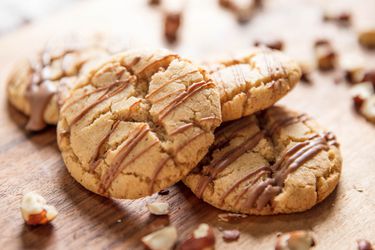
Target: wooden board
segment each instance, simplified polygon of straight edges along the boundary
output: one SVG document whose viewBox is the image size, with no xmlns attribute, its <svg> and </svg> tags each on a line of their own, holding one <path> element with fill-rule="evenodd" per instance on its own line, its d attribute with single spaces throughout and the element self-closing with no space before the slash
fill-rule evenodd
<svg viewBox="0 0 375 250">
<path fill-rule="evenodd" d="M 154 196 L 132 201 L 128 200 L 110 200 L 90 193 L 73 180 L 65 169 L 56 144 L 54 126 L 42 133 L 31 134 L 24 131 L 25 117 L 7 104 L 5 93 L 5 80 L 10 67 L 19 57 L 30 55 L 49 37 L 72 31 L 79 32 L 106 31 L 119 33 L 131 47 L 150 45 L 156 47 L 165 46 L 161 33 L 161 12 L 157 9 L 148 8 L 145 1 L 128 1 L 103 0 L 81 2 L 74 7 L 50 18 L 38 22 L 0 39 L 0 74 L 1 78 L 0 107 L 0 249 L 142 249 L 140 238 L 153 229 L 167 222 L 167 218 L 150 216 L 145 207 L 146 203 L 155 200 L 168 201 L 172 207 L 169 222 L 177 227 L 181 240 L 199 223 L 206 222 L 216 227 L 217 249 L 272 249 L 278 232 L 300 229 L 313 230 L 317 240 L 317 249 L 356 249 L 356 239 L 363 238 L 375 241 L 375 189 L 373 185 L 375 177 L 375 127 L 353 112 L 348 87 L 344 84 L 334 85 L 332 74 L 314 74 L 315 83 L 311 86 L 300 85 L 281 102 L 291 108 L 308 113 L 325 126 L 336 133 L 341 145 L 344 162 L 342 178 L 336 191 L 323 202 L 309 211 L 290 215 L 268 216 L 251 216 L 235 224 L 219 222 L 216 215 L 222 212 L 199 200 L 181 183 L 170 188 L 170 194 L 166 196 Z M 247 47 L 257 38 L 280 38 L 286 41 L 286 53 L 299 58 L 312 60 L 312 46 L 314 39 L 327 36 L 332 39 L 342 56 L 352 53 L 361 57 L 369 67 L 375 68 L 375 53 L 364 50 L 358 46 L 354 28 L 346 29 L 330 24 L 323 24 L 321 20 L 322 11 L 327 7 L 350 9 L 354 14 L 355 21 L 372 21 L 375 2 L 370 0 L 329 1 L 329 6 L 324 1 L 298 0 L 283 1 L 279 0 L 267 1 L 264 10 L 258 13 L 248 25 L 240 27 L 229 13 L 219 8 L 215 0 L 207 1 L 192 0 L 187 2 L 181 42 L 173 48 L 186 56 L 199 60 Z M 22 193 L 31 190 L 37 191 L 59 210 L 59 215 L 51 225 L 32 227 L 24 225 L 19 209 Z M 229 229 L 238 228 L 241 232 L 240 240 L 233 243 L 223 243 L 219 228 Z"/>
</svg>

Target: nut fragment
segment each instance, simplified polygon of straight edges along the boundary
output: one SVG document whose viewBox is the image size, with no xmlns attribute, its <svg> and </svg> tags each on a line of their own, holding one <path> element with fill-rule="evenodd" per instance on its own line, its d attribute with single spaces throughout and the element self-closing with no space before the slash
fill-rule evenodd
<svg viewBox="0 0 375 250">
<path fill-rule="evenodd" d="M 367 82 L 365 81 L 371 82 L 375 90 L 375 70 L 372 71 L 369 71 L 364 74 L 363 81 Z"/>
<path fill-rule="evenodd" d="M 299 63 L 301 70 L 302 74 L 301 75 L 301 81 L 308 84 L 312 84 L 313 82 L 311 76 L 312 71 L 312 67 L 311 64 L 305 62 L 301 62 Z"/>
<path fill-rule="evenodd" d="M 40 195 L 34 192 L 28 192 L 23 196 L 21 204 L 21 210 L 24 221 L 25 220 L 26 224 L 33 225 L 46 224 L 53 220 L 57 215 L 57 211 L 55 207 L 47 204 L 45 199 Z"/>
<path fill-rule="evenodd" d="M 375 49 L 375 28 L 369 28 L 371 29 L 366 29 L 359 32 L 359 34 L 358 39 L 361 45 L 365 47 L 373 49 L 374 47 Z"/>
<path fill-rule="evenodd" d="M 174 43 L 176 42 L 178 38 L 178 34 L 181 23 L 182 15 L 182 13 L 178 12 L 175 12 L 171 13 L 166 13 L 164 17 L 164 35 L 166 39 L 169 43 Z"/>
<path fill-rule="evenodd" d="M 360 109 L 367 98 L 368 99 L 374 93 L 372 83 L 370 82 L 365 82 L 354 85 L 351 89 L 351 95 L 353 99 L 354 105 L 356 109 L 356 110 L 360 110 Z"/>
<path fill-rule="evenodd" d="M 151 214 L 158 215 L 164 215 L 168 214 L 169 210 L 169 204 L 165 202 L 156 202 L 148 204 L 147 205 L 148 209 Z"/>
<path fill-rule="evenodd" d="M 188 250 L 213 249 L 215 244 L 215 237 L 214 233 L 212 229 L 208 224 L 203 223 L 199 225 L 197 229 L 195 229 L 191 236 L 180 244 L 178 248 L 180 250 Z"/>
<path fill-rule="evenodd" d="M 149 0 L 148 3 L 150 6 L 155 6 L 160 5 L 161 1 L 162 0 Z"/>
<path fill-rule="evenodd" d="M 258 40 L 254 42 L 254 46 L 258 47 L 259 46 L 263 46 L 267 47 L 271 49 L 279 50 L 283 50 L 284 45 L 282 41 L 281 40 L 265 41 L 258 41 Z"/>
<path fill-rule="evenodd" d="M 337 61 L 337 55 L 329 41 L 324 39 L 322 39 L 315 42 L 315 55 L 317 62 L 318 68 L 323 71 L 330 70 L 334 69 L 336 65 Z"/>
<path fill-rule="evenodd" d="M 350 13 L 349 12 L 333 13 L 328 13 L 328 12 L 324 14 L 323 19 L 324 21 L 329 22 L 333 22 L 339 25 L 344 26 L 350 26 L 352 18 Z"/>
<path fill-rule="evenodd" d="M 364 66 L 364 64 L 361 57 L 350 55 L 352 56 L 344 56 L 340 58 L 340 68 L 342 68 L 346 79 L 349 83 L 358 83 L 362 81 L 363 81 L 365 71 Z"/>
<path fill-rule="evenodd" d="M 223 233 L 223 237 L 224 241 L 228 242 L 233 241 L 235 241 L 239 239 L 240 235 L 240 234 L 239 230 L 233 229 L 235 230 L 224 230 Z"/>
<path fill-rule="evenodd" d="M 157 193 L 160 195 L 168 195 L 170 191 L 168 189 L 164 189 L 162 190 L 161 190 Z"/>
<path fill-rule="evenodd" d="M 369 241 L 362 239 L 358 240 L 357 239 L 358 250 L 373 250 L 372 244 Z"/>
<path fill-rule="evenodd" d="M 315 246 L 315 242 L 312 236 L 309 232 L 301 230 L 297 230 L 299 231 L 294 231 L 287 233 L 282 234 L 278 236 L 276 241 L 275 250 L 307 250 L 311 249 L 311 247 Z"/>
<path fill-rule="evenodd" d="M 264 1 L 260 0 L 249 0 L 245 1 L 231 0 L 219 0 L 219 4 L 224 8 L 229 10 L 230 11 L 237 17 L 237 21 L 241 24 L 246 23 L 250 20 L 257 10 L 262 7 Z"/>
<path fill-rule="evenodd" d="M 371 122 L 375 123 L 375 95 L 372 95 L 371 97 L 365 100 L 361 108 L 360 107 L 360 111 L 367 120 Z"/>
<path fill-rule="evenodd" d="M 142 239 L 142 243 L 149 249 L 154 250 L 167 250 L 172 249 L 175 244 L 177 240 L 177 231 L 175 227 L 173 226 L 168 226 L 161 229 L 143 237 Z"/>
</svg>

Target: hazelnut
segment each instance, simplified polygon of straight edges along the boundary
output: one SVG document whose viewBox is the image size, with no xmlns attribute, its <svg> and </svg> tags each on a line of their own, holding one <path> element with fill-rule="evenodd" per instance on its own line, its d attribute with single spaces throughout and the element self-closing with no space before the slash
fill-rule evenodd
<svg viewBox="0 0 375 250">
<path fill-rule="evenodd" d="M 33 225 L 46 224 L 53 220 L 57 215 L 58 213 L 55 207 L 47 204 L 46 200 L 40 195 L 34 192 L 28 192 L 23 196 L 21 204 L 21 211 L 24 221 L 25 219 L 26 224 Z"/>
<path fill-rule="evenodd" d="M 259 46 L 263 46 L 267 47 L 271 49 L 278 50 L 283 50 L 284 45 L 282 41 L 280 40 L 273 40 L 275 41 L 270 41 L 266 42 L 256 41 L 254 42 L 254 46 L 258 47 Z"/>
<path fill-rule="evenodd" d="M 165 202 L 156 202 L 148 204 L 147 205 L 148 209 L 151 214 L 158 215 L 164 215 L 168 214 L 169 210 L 169 204 Z"/>
<path fill-rule="evenodd" d="M 354 85 L 351 89 L 351 94 L 354 106 L 356 110 L 361 112 L 362 114 L 362 107 L 366 100 L 372 96 L 374 92 L 373 89 L 372 83 L 370 82 L 365 82 Z M 370 110 L 367 113 L 372 109 L 368 108 L 366 108 Z"/>
<path fill-rule="evenodd" d="M 236 230 L 224 230 L 223 233 L 223 237 L 224 241 L 228 242 L 233 241 L 234 241 L 238 240 L 240 236 L 240 232 L 239 231 L 235 229 Z"/>
<path fill-rule="evenodd" d="M 178 248 L 180 250 L 188 250 L 213 249 L 215 244 L 215 237 L 214 233 L 212 229 L 208 224 L 203 223 L 199 225 L 197 229 L 195 229 L 191 236 L 180 244 Z"/>
<path fill-rule="evenodd" d="M 313 82 L 311 77 L 312 69 L 313 68 L 311 64 L 304 62 L 300 62 L 299 65 L 301 69 L 301 81 L 308 84 L 312 84 Z"/>
<path fill-rule="evenodd" d="M 321 70 L 331 70 L 335 68 L 337 59 L 337 55 L 333 48 L 331 44 L 328 40 L 319 40 L 315 42 L 315 55 L 317 62 L 318 68 Z"/>
<path fill-rule="evenodd" d="M 358 250 L 373 250 L 372 244 L 369 241 L 362 239 L 358 240 L 357 239 Z"/>
<path fill-rule="evenodd" d="M 375 90 L 375 70 L 371 71 L 369 71 L 364 74 L 363 81 L 367 82 L 365 81 L 371 82 L 374 87 Z"/>
<path fill-rule="evenodd" d="M 356 56 L 347 56 L 341 59 L 340 66 L 343 69 L 346 80 L 350 83 L 358 83 L 362 81 L 363 81 L 364 75 L 364 64 L 361 59 L 363 59 Z"/>
<path fill-rule="evenodd" d="M 362 31 L 359 32 L 359 34 L 358 39 L 361 45 L 365 47 L 373 49 L 374 47 L 375 49 L 375 28 L 369 28 L 371 29 L 366 29 Z"/>
<path fill-rule="evenodd" d="M 337 14 L 331 13 L 325 13 L 323 17 L 323 20 L 327 22 L 333 22 L 339 25 L 344 26 L 350 26 L 352 18 L 350 13 L 348 12 L 342 12 L 340 13 L 335 13 Z"/>
<path fill-rule="evenodd" d="M 299 230 L 278 235 L 276 242 L 275 249 L 276 250 L 307 250 L 312 249 L 310 248 L 316 245 L 312 236 L 309 232 L 301 230 Z"/>
<path fill-rule="evenodd" d="M 360 109 L 360 111 L 366 119 L 370 121 L 375 123 L 375 95 L 372 96 L 364 101 Z"/>
<path fill-rule="evenodd" d="M 149 0 L 148 3 L 150 6 L 156 6 L 160 5 L 161 1 L 162 0 Z"/>
<path fill-rule="evenodd" d="M 177 13 L 166 13 L 164 19 L 164 35 L 166 39 L 169 43 L 174 43 L 176 42 L 178 38 L 178 34 L 181 23 L 182 14 L 179 12 L 175 12 Z"/>
<path fill-rule="evenodd" d="M 168 226 L 159 230 L 147 235 L 142 238 L 142 242 L 148 249 L 155 250 L 167 250 L 172 249 L 175 244 L 177 240 L 177 231 L 175 227 L 173 226 Z"/>
</svg>

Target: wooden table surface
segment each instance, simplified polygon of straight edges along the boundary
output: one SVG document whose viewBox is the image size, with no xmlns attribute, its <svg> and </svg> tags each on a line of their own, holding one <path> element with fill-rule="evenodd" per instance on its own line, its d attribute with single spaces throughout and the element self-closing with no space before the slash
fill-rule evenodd
<svg viewBox="0 0 375 250">
<path fill-rule="evenodd" d="M 144 204 L 155 200 L 168 201 L 172 207 L 168 223 L 176 226 L 181 240 L 200 223 L 206 222 L 216 227 L 217 249 L 273 249 L 277 232 L 301 229 L 312 230 L 317 240 L 317 249 L 356 249 L 356 240 L 362 238 L 375 241 L 375 189 L 373 185 L 375 177 L 375 126 L 367 122 L 353 111 L 348 86 L 344 84 L 334 84 L 332 74 L 314 74 L 314 82 L 312 86 L 300 84 L 281 103 L 297 110 L 305 112 L 316 118 L 323 125 L 336 133 L 340 143 L 344 161 L 342 177 L 338 189 L 323 202 L 307 212 L 289 215 L 269 216 L 249 216 L 235 224 L 218 221 L 217 215 L 222 212 L 199 200 L 181 182 L 170 188 L 170 194 L 166 196 L 155 195 L 139 200 L 114 200 L 103 198 L 87 191 L 72 179 L 65 168 L 57 147 L 54 126 L 41 133 L 29 134 L 23 128 L 26 121 L 24 116 L 8 105 L 5 93 L 5 79 L 10 68 L 19 57 L 31 55 L 49 37 L 70 32 L 83 33 L 97 31 L 117 33 L 124 38 L 129 47 L 150 46 L 158 47 L 166 45 L 161 34 L 161 11 L 147 6 L 146 1 L 128 1 L 103 0 L 99 1 L 84 1 L 48 19 L 44 19 L 23 28 L 0 39 L 0 151 L 0 249 L 142 249 L 140 238 L 155 228 L 168 222 L 168 218 L 150 216 Z M 250 46 L 255 38 L 282 38 L 286 43 L 286 53 L 302 60 L 312 60 L 312 46 L 315 39 L 321 37 L 330 37 L 342 57 L 353 54 L 363 59 L 367 66 L 375 68 L 375 53 L 363 49 L 357 44 L 356 29 L 364 23 L 374 21 L 375 0 L 325 1 L 293 0 L 270 0 L 248 25 L 239 26 L 231 14 L 220 8 L 215 0 L 191 0 L 186 5 L 181 41 L 173 49 L 198 61 Z M 32 190 L 40 193 L 59 210 L 59 215 L 52 224 L 38 227 L 29 227 L 24 224 L 19 209 L 22 193 Z M 348 9 L 353 12 L 355 23 L 352 28 L 343 28 L 321 22 L 322 11 L 327 8 Z M 239 229 L 242 235 L 237 242 L 223 243 L 219 229 Z"/>
</svg>

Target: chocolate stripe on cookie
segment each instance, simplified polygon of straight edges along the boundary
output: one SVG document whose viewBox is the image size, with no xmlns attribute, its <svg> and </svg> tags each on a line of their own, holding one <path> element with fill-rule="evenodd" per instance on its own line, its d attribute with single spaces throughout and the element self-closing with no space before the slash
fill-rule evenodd
<svg viewBox="0 0 375 250">
<path fill-rule="evenodd" d="M 159 113 L 159 120 L 162 121 L 172 110 L 176 108 L 189 98 L 193 96 L 199 92 L 200 91 L 207 88 L 213 88 L 214 84 L 211 82 L 200 81 L 202 82 L 195 83 L 189 86 L 187 90 L 176 96 L 176 98 L 174 99 L 162 109 Z"/>
<path fill-rule="evenodd" d="M 95 170 L 99 162 L 99 155 L 102 148 L 105 143 L 107 143 L 110 136 L 116 129 L 120 123 L 120 121 L 118 120 L 113 123 L 111 128 L 109 132 L 106 135 L 99 143 L 95 150 L 95 152 L 89 162 L 89 166 L 90 172 L 96 171 Z"/>
<path fill-rule="evenodd" d="M 100 181 L 100 185 L 99 190 L 100 193 L 105 193 L 110 186 L 113 181 L 118 175 L 125 167 L 124 160 L 147 134 L 150 130 L 147 125 L 143 124 L 142 126 L 139 126 L 139 128 L 128 135 L 128 137 L 123 146 L 114 157 L 108 169 L 104 174 Z"/>
<path fill-rule="evenodd" d="M 171 79 L 162 84 L 157 88 L 150 92 L 145 96 L 146 99 L 150 99 L 153 96 L 158 93 L 166 86 L 174 82 L 182 79 L 186 77 L 191 74 L 197 73 L 199 72 L 198 70 L 194 70 L 186 73 L 182 75 Z"/>
<path fill-rule="evenodd" d="M 117 81 L 115 85 L 113 85 L 111 84 L 110 86 L 104 94 L 102 95 L 95 101 L 80 112 L 77 116 L 73 118 L 70 125 L 72 126 L 85 116 L 88 112 L 94 108 L 99 104 L 108 99 L 120 93 L 124 90 L 129 86 L 129 81 Z M 118 87 L 113 90 L 111 89 L 115 86 Z"/>
<path fill-rule="evenodd" d="M 270 134 L 274 134 L 282 128 L 295 124 L 299 122 L 304 122 L 309 120 L 310 119 L 306 114 L 302 114 L 300 115 L 291 117 L 287 117 L 280 119 L 276 120 L 270 127 L 269 132 Z"/>
<path fill-rule="evenodd" d="M 226 153 L 220 158 L 212 163 L 208 167 L 209 176 L 202 176 L 200 181 L 198 184 L 196 191 L 196 195 L 201 198 L 203 193 L 210 181 L 212 181 L 217 175 L 219 173 L 225 169 L 229 165 L 236 160 L 247 151 L 255 147 L 263 137 L 263 132 L 259 131 L 261 132 L 256 133 L 245 141 L 242 144 Z"/>
<path fill-rule="evenodd" d="M 260 209 L 267 205 L 271 200 L 281 192 L 288 175 L 297 170 L 301 166 L 323 150 L 329 150 L 329 146 L 337 143 L 330 133 L 326 133 L 322 135 L 316 134 L 310 137 L 308 141 L 298 143 L 286 151 L 283 155 L 271 168 L 273 177 L 259 182 L 252 187 L 245 205 L 252 207 L 256 206 L 257 209 Z"/>
</svg>

